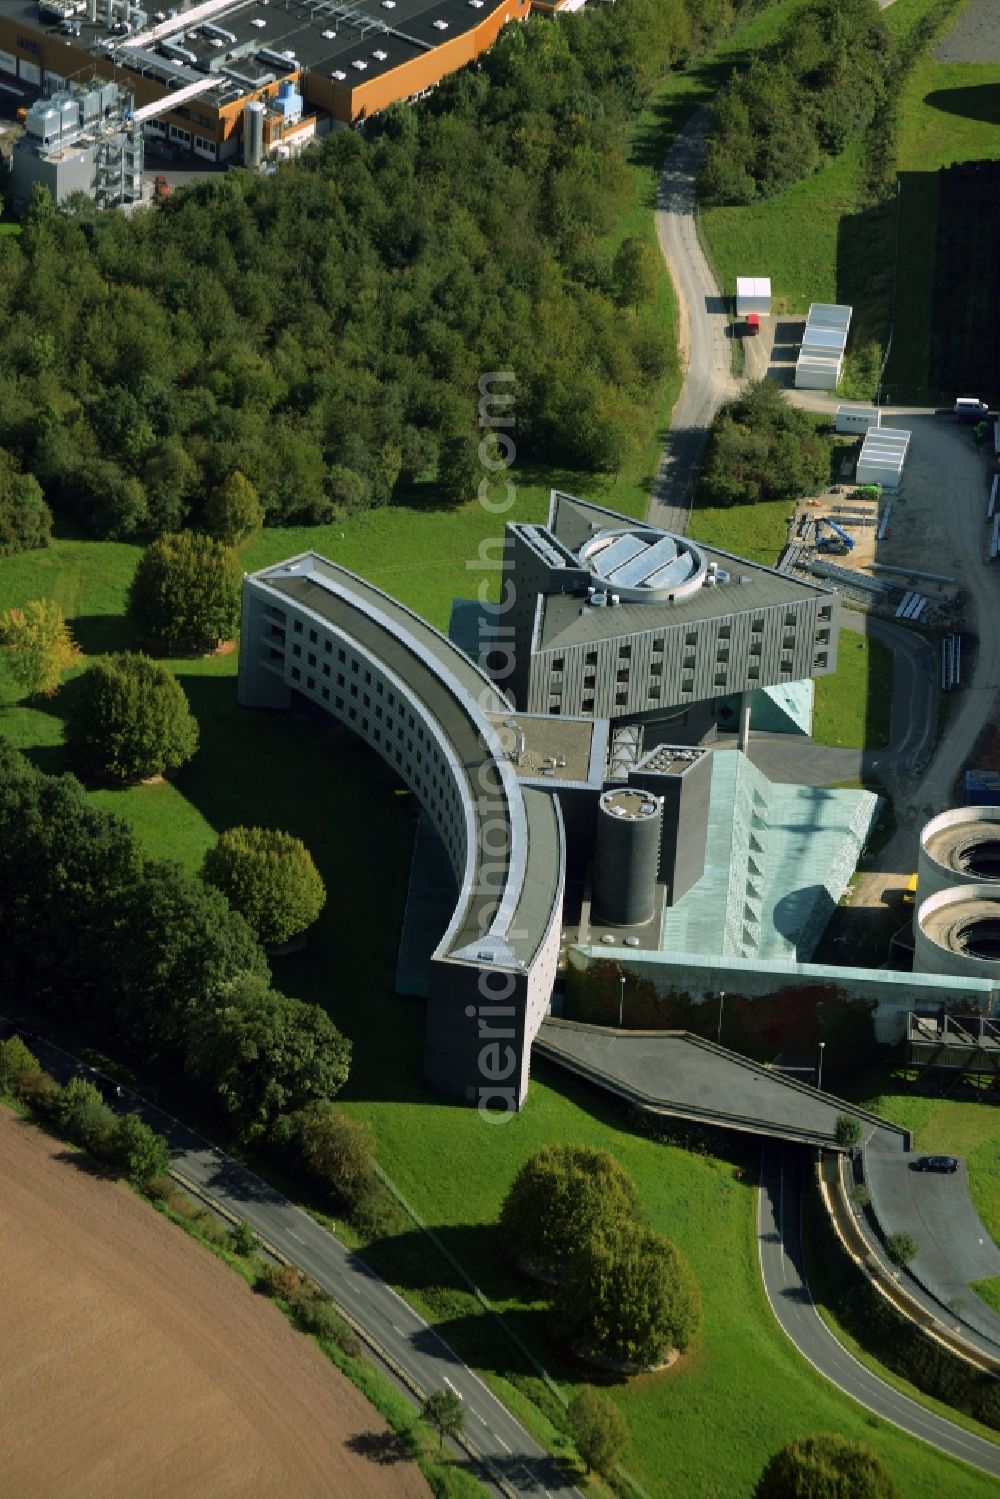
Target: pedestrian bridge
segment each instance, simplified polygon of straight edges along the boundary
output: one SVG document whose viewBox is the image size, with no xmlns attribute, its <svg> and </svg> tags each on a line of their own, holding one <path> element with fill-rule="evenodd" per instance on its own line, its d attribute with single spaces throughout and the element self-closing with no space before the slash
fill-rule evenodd
<svg viewBox="0 0 1000 1499">
<path fill-rule="evenodd" d="M 545 1019 L 533 1045 L 533 1053 L 638 1106 L 662 1114 L 754 1134 L 829 1148 L 834 1145 L 837 1116 L 849 1114 L 860 1120 L 865 1142 L 877 1131 L 883 1144 L 895 1142 L 902 1153 L 910 1148 L 909 1132 L 861 1109 L 688 1032 L 626 1031 L 551 1018 Z"/>
</svg>

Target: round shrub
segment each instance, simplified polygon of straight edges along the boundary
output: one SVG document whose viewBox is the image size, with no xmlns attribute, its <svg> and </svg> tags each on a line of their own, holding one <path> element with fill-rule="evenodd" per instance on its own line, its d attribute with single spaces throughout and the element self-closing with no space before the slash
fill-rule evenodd
<svg viewBox="0 0 1000 1499">
<path fill-rule="evenodd" d="M 326 901 L 325 885 L 302 841 L 284 832 L 273 829 L 234 827 L 221 834 L 216 846 L 205 855 L 202 876 L 222 892 L 264 944 L 281 944 L 302 932 L 318 917 Z"/>
<path fill-rule="evenodd" d="M 506 1248 L 526 1271 L 549 1281 L 561 1281 L 574 1254 L 597 1236 L 609 1237 L 626 1225 L 641 1227 L 646 1220 L 634 1182 L 609 1152 L 583 1146 L 557 1145 L 543 1148 L 521 1168 L 504 1201 L 500 1222 Z"/>
<path fill-rule="evenodd" d="M 82 769 L 125 781 L 157 775 L 177 769 L 193 756 L 199 743 L 199 729 L 180 683 L 168 668 L 140 654 L 123 653 L 100 659 L 82 675 L 66 721 L 65 738 L 72 755 Z"/>
</svg>

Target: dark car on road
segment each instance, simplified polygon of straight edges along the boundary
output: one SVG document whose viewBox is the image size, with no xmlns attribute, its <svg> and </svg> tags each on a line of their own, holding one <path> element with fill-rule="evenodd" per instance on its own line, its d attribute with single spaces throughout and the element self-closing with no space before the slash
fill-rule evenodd
<svg viewBox="0 0 1000 1499">
<path fill-rule="evenodd" d="M 930 1171 L 946 1173 L 955 1173 L 959 1167 L 959 1161 L 955 1157 L 940 1155 L 918 1157 L 912 1164 L 913 1169 L 920 1171 Z"/>
</svg>

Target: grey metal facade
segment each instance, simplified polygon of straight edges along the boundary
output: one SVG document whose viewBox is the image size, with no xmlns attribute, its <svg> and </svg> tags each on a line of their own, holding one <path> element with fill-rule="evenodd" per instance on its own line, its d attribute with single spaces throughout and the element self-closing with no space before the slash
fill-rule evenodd
<svg viewBox="0 0 1000 1499">
<path fill-rule="evenodd" d="M 509 632 L 512 659 L 496 679 L 513 690 L 518 706 L 533 712 L 619 718 L 669 711 L 717 697 L 835 671 L 840 602 L 834 593 L 708 548 L 693 548 L 706 558 L 708 575 L 697 589 L 682 597 L 640 599 L 635 588 L 620 596 L 575 559 L 589 537 L 602 531 L 631 526 L 649 532 L 625 517 L 565 496 L 552 495 L 548 527 L 507 526 L 503 623 Z"/>
</svg>

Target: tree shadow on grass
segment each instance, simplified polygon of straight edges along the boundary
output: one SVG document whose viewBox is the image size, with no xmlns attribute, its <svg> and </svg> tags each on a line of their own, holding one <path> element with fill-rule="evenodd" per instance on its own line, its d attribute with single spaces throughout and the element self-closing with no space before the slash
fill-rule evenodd
<svg viewBox="0 0 1000 1499">
<path fill-rule="evenodd" d="M 122 614 L 110 615 L 86 615 L 73 617 L 69 622 L 73 637 L 86 656 L 93 656 L 139 650 L 139 645 L 128 619 Z"/>
</svg>

